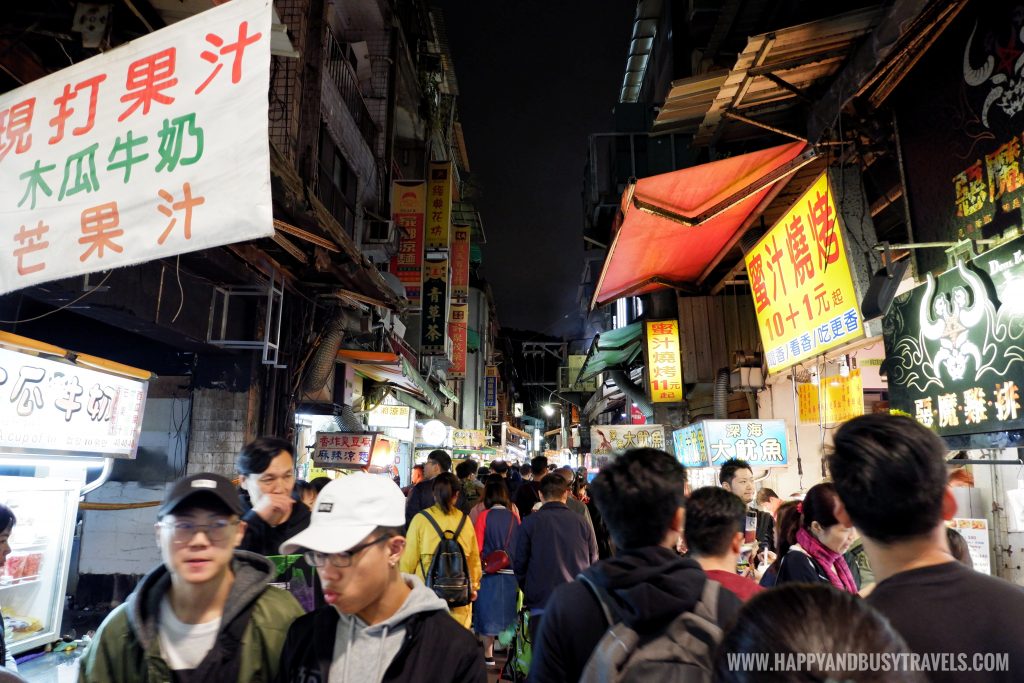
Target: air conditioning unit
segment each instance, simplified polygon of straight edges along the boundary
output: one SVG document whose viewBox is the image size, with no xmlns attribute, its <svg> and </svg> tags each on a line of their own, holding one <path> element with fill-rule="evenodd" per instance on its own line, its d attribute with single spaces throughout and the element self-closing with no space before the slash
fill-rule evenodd
<svg viewBox="0 0 1024 683">
<path fill-rule="evenodd" d="M 394 242 L 396 238 L 396 227 L 394 221 L 367 220 L 364 224 L 364 244 L 390 244 Z"/>
</svg>

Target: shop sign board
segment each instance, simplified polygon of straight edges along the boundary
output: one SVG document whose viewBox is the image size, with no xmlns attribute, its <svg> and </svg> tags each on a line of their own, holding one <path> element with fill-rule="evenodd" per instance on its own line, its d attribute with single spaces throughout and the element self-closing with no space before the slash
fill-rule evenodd
<svg viewBox="0 0 1024 683">
<path fill-rule="evenodd" d="M 449 318 L 449 335 L 452 340 L 452 366 L 448 373 L 449 377 L 457 379 L 465 378 L 468 344 L 470 245 L 470 228 L 465 226 L 453 226 L 450 255 L 451 267 L 451 304 Z"/>
<path fill-rule="evenodd" d="M 497 407 L 485 407 L 484 416 L 485 422 L 490 423 L 494 423 L 498 422 L 498 411 Z"/>
<path fill-rule="evenodd" d="M 976 519 L 954 518 L 946 524 L 960 533 L 964 538 L 967 544 L 974 569 L 979 572 L 991 575 L 991 556 L 988 523 L 987 519 Z"/>
<path fill-rule="evenodd" d="M 577 382 L 586 360 L 587 354 L 570 354 L 567 359 L 567 366 L 569 370 L 569 386 L 568 391 L 591 392 L 597 391 L 597 376 L 594 376 L 582 382 Z"/>
<path fill-rule="evenodd" d="M 1022 65 L 1019 56 L 1020 5 L 1006 0 L 966 3 L 888 100 L 896 116 L 906 175 L 906 190 L 915 243 L 996 237 L 1012 224 L 1020 225 L 1020 212 L 1024 198 L 1024 145 L 1024 93 L 1021 89 Z M 947 266 L 943 249 L 917 249 L 912 252 L 920 272 L 937 271 Z"/>
<path fill-rule="evenodd" d="M 367 421 L 369 426 L 377 427 L 400 428 L 409 429 L 412 416 L 412 409 L 407 406 L 385 405 L 379 405 L 367 414 Z"/>
<path fill-rule="evenodd" d="M 665 434 L 664 425 L 603 425 L 591 427 L 591 450 L 593 454 L 609 454 L 627 449 L 648 447 L 663 450 L 665 446 Z"/>
<path fill-rule="evenodd" d="M 687 467 L 719 467 L 727 460 L 737 458 L 745 460 L 755 467 L 786 467 L 788 463 L 788 451 L 785 424 L 784 420 L 768 419 L 764 420 L 736 419 L 732 420 L 705 420 L 691 424 L 673 432 L 673 442 L 678 460 Z"/>
<path fill-rule="evenodd" d="M 766 355 L 769 372 L 776 372 L 859 338 L 865 332 L 847 255 L 841 218 L 837 213 L 827 174 L 822 174 L 745 257 L 760 335 Z"/>
<path fill-rule="evenodd" d="M 653 403 L 677 403 L 683 400 L 684 394 L 680 353 L 678 320 L 645 321 L 646 343 L 646 372 L 648 379 L 648 388 Z"/>
<path fill-rule="evenodd" d="M 317 432 L 316 447 L 313 460 L 316 467 L 340 469 L 358 469 L 371 464 L 374 455 L 381 453 L 390 453 L 390 442 L 382 434 L 374 432 L 351 433 L 347 432 Z M 380 465 L 388 465 L 383 460 Z"/>
<path fill-rule="evenodd" d="M 0 210 L 4 215 L 5 244 L 0 249 L 0 294 L 57 279 L 131 265 L 172 255 L 273 235 L 268 132 L 268 99 L 272 4 L 270 0 L 236 0 L 211 9 L 0 95 Z"/>
<path fill-rule="evenodd" d="M 429 169 L 425 247 L 426 251 L 449 250 L 450 226 L 452 202 L 452 188 L 453 168 L 451 162 L 430 162 Z"/>
<path fill-rule="evenodd" d="M 474 430 L 454 429 L 452 432 L 452 443 L 454 449 L 477 450 L 486 446 L 486 438 L 487 432 L 484 430 Z"/>
<path fill-rule="evenodd" d="M 484 406 L 487 408 L 497 408 L 497 394 L 498 376 L 490 374 L 491 368 L 497 369 L 495 366 L 489 366 L 487 370 L 488 373 L 485 377 Z"/>
<path fill-rule="evenodd" d="M 425 265 L 425 276 L 423 285 L 421 351 L 421 355 L 443 355 L 445 351 L 445 342 L 447 338 L 448 292 L 448 258 L 435 261 L 427 261 Z"/>
<path fill-rule="evenodd" d="M 896 298 L 883 322 L 890 407 L 909 415 L 941 436 L 967 435 L 1014 430 L 1024 428 L 1024 412 L 1021 405 L 1021 388 L 1024 384 L 1024 287 L 1024 238 L 1017 238 L 994 248 L 967 263 L 960 261 L 957 266 Z"/>
<path fill-rule="evenodd" d="M 398 253 L 391 259 L 391 270 L 405 287 L 406 297 L 414 308 L 420 305 L 423 273 L 425 206 L 428 185 L 423 181 L 393 181 L 391 195 L 392 217 L 400 233 Z"/>
<path fill-rule="evenodd" d="M 860 368 L 851 370 L 848 376 L 833 376 L 821 379 L 819 385 L 804 383 L 798 385 L 799 419 L 801 423 L 815 423 L 834 424 L 844 422 L 857 416 L 864 414 L 864 391 Z M 825 413 L 821 415 L 820 398 L 823 394 L 825 398 Z"/>
<path fill-rule="evenodd" d="M 147 389 L 145 382 L 0 347 L 0 450 L 24 455 L 103 457 L 134 459 L 138 448 Z"/>
<path fill-rule="evenodd" d="M 646 417 L 637 405 L 630 403 L 630 423 L 634 425 L 642 425 L 646 423 Z"/>
</svg>

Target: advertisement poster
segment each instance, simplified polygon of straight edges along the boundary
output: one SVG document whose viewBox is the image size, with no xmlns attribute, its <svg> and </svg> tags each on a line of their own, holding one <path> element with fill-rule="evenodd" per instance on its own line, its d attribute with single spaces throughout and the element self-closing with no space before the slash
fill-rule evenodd
<svg viewBox="0 0 1024 683">
<path fill-rule="evenodd" d="M 897 297 L 884 318 L 883 324 L 890 407 L 910 416 L 941 436 L 968 435 L 1015 430 L 1024 427 L 1020 390 L 1024 382 L 1024 279 L 1024 239 L 1018 237 L 958 266 Z"/>
<path fill-rule="evenodd" d="M 379 433 L 317 432 L 316 447 L 313 457 L 314 466 L 323 468 L 346 469 L 358 469 L 369 466 L 377 453 L 390 454 L 390 442 Z M 377 465 L 386 466 L 391 463 L 382 461 Z"/>
<path fill-rule="evenodd" d="M 646 342 L 646 366 L 649 392 L 652 402 L 657 403 L 681 402 L 684 397 L 679 339 L 679 322 L 674 320 L 651 321 L 645 322 Z"/>
<path fill-rule="evenodd" d="M 663 425 L 603 425 L 591 427 L 591 450 L 593 454 L 607 454 L 631 448 L 649 447 L 660 449 L 665 449 L 665 434 Z"/>
<path fill-rule="evenodd" d="M 673 432 L 673 438 L 677 459 L 687 467 L 720 467 L 726 460 L 737 458 L 745 460 L 755 467 L 785 467 L 788 463 L 788 447 L 784 420 L 768 419 L 762 420 L 740 419 L 718 420 L 713 419 L 696 422 Z"/>
<path fill-rule="evenodd" d="M 425 246 L 425 251 L 449 250 L 451 212 L 452 204 L 452 186 L 453 170 L 451 162 L 431 162 L 429 168 Z"/>
<path fill-rule="evenodd" d="M 271 27 L 271 0 L 236 0 L 208 10 L 0 95 L 0 210 L 4 214 L 5 244 L 0 250 L 0 294 L 55 279 L 127 266 L 168 256 L 272 235 L 268 118 Z"/>
<path fill-rule="evenodd" d="M 967 543 L 973 564 L 975 570 L 991 576 L 991 556 L 988 523 L 986 519 L 976 519 L 954 518 L 946 523 L 961 534 Z"/>
<path fill-rule="evenodd" d="M 848 376 L 832 376 L 821 380 L 819 385 L 804 383 L 798 384 L 799 421 L 805 424 L 818 424 L 821 420 L 826 424 L 840 423 L 864 414 L 864 391 L 860 368 L 851 370 Z M 820 395 L 825 395 L 826 402 L 823 416 L 820 410 Z"/>
<path fill-rule="evenodd" d="M 392 185 L 391 202 L 393 219 L 400 232 L 398 253 L 391 260 L 391 270 L 405 287 L 406 296 L 413 308 L 420 305 L 423 272 L 425 204 L 427 189 L 426 183 L 422 181 L 395 181 Z"/>
<path fill-rule="evenodd" d="M 838 216 L 827 175 L 823 174 L 744 257 L 769 373 L 774 373 L 863 336 L 863 323 L 847 257 L 841 220 Z"/>
<path fill-rule="evenodd" d="M 132 459 L 136 457 L 147 390 L 147 382 L 101 372 L 0 347 L 0 449 L 30 455 L 82 455 Z"/>
<path fill-rule="evenodd" d="M 425 265 L 425 277 L 423 285 L 421 347 L 421 355 L 444 355 L 447 336 L 447 319 L 449 298 L 448 293 L 448 258 L 438 261 L 427 261 Z"/>
</svg>

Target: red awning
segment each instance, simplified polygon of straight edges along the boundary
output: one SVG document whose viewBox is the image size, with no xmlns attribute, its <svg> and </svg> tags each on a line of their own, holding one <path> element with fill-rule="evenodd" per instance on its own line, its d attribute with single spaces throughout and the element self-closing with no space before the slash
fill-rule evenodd
<svg viewBox="0 0 1024 683">
<path fill-rule="evenodd" d="M 804 152 L 807 143 L 799 141 L 673 172 L 640 179 L 623 194 L 622 204 L 623 220 L 614 238 L 600 276 L 592 303 L 595 307 L 625 296 L 635 296 L 661 288 L 695 283 L 738 239 L 740 230 L 771 200 L 791 173 L 814 158 L 813 151 Z"/>
</svg>

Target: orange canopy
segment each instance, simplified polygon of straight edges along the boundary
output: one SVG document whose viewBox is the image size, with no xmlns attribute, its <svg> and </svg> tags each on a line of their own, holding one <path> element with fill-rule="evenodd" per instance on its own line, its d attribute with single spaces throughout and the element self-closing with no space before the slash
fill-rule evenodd
<svg viewBox="0 0 1024 683">
<path fill-rule="evenodd" d="M 665 287 L 695 283 L 723 251 L 731 248 L 743 227 L 785 177 L 813 158 L 811 152 L 798 159 L 807 143 L 798 141 L 681 170 L 641 179 L 627 189 L 622 198 L 622 223 L 615 235 L 601 273 L 592 303 L 595 307 L 625 296 L 634 296 Z"/>
</svg>

